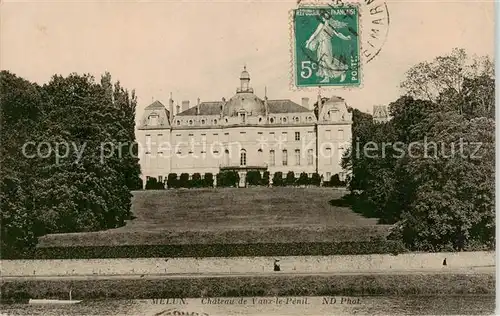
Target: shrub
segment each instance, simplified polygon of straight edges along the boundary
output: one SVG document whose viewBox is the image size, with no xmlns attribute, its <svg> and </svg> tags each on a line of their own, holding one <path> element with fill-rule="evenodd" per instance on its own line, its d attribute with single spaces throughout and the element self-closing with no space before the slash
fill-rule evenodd
<svg viewBox="0 0 500 316">
<path fill-rule="evenodd" d="M 238 185 L 239 179 L 239 174 L 235 171 L 224 171 L 218 174 L 217 175 L 217 186 L 220 187 L 233 187 Z"/>
<path fill-rule="evenodd" d="M 336 174 L 332 176 L 330 180 L 329 185 L 333 187 L 341 187 L 346 186 L 346 182 L 340 180 L 339 174 Z"/>
<path fill-rule="evenodd" d="M 178 183 L 177 174 L 175 173 L 169 173 L 167 177 L 167 187 L 170 188 L 176 188 L 178 187 Z"/>
<path fill-rule="evenodd" d="M 261 180 L 261 185 L 265 186 L 269 186 L 270 179 L 270 175 L 269 171 L 264 171 L 263 176 Z"/>
<path fill-rule="evenodd" d="M 164 189 L 164 185 L 162 182 L 158 182 L 156 178 L 152 177 L 151 177 L 147 180 L 145 188 L 147 190 L 159 190 Z"/>
<path fill-rule="evenodd" d="M 262 180 L 261 177 L 261 175 L 259 171 L 248 171 L 246 176 L 246 180 L 249 185 L 260 185 Z"/>
<path fill-rule="evenodd" d="M 273 186 L 283 186 L 284 182 L 283 180 L 283 176 L 282 172 L 275 172 L 273 178 Z"/>
<path fill-rule="evenodd" d="M 190 187 L 196 188 L 200 188 L 202 185 L 202 181 L 200 173 L 194 173 L 190 182 Z"/>
<path fill-rule="evenodd" d="M 296 181 L 294 172 L 293 171 L 289 171 L 287 174 L 286 179 L 286 185 L 294 185 Z"/>
<path fill-rule="evenodd" d="M 179 183 L 179 187 L 185 188 L 189 188 L 189 174 L 185 173 L 182 173 L 180 176 Z"/>
<path fill-rule="evenodd" d="M 213 187 L 214 181 L 213 174 L 211 173 L 205 173 L 204 178 L 202 182 L 203 187 Z"/>
<path fill-rule="evenodd" d="M 313 173 L 312 178 L 311 176 L 310 184 L 312 185 L 319 186 L 321 182 L 321 178 L 318 173 Z"/>
<path fill-rule="evenodd" d="M 298 181 L 297 179 L 297 184 L 301 185 L 305 185 L 309 184 L 309 178 L 307 174 L 308 173 L 302 172 L 300 175 Z"/>
</svg>

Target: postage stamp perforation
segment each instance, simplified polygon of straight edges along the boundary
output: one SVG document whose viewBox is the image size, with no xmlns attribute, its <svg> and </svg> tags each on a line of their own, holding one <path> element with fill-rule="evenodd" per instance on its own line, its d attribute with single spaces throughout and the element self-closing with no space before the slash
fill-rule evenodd
<svg viewBox="0 0 500 316">
<path fill-rule="evenodd" d="M 359 49 L 360 53 L 363 49 L 363 19 L 363 15 L 361 12 L 361 3 L 357 2 L 344 2 L 341 4 L 336 4 L 332 2 L 323 1 L 319 2 L 301 3 L 295 8 L 289 10 L 289 22 L 288 20 L 289 32 L 290 74 L 289 87 L 291 91 L 304 91 L 308 92 L 317 91 L 318 89 L 325 90 L 332 90 L 355 91 L 364 88 L 364 78 L 363 67 L 366 60 L 362 53 L 358 54 L 358 70 L 359 84 L 353 85 L 325 85 L 301 86 L 297 85 L 296 68 L 296 64 L 297 58 L 296 53 L 295 30 L 295 13 L 297 9 L 320 8 L 330 7 L 333 8 L 339 8 L 352 7 L 357 8 L 358 16 L 358 28 L 357 33 Z"/>
</svg>

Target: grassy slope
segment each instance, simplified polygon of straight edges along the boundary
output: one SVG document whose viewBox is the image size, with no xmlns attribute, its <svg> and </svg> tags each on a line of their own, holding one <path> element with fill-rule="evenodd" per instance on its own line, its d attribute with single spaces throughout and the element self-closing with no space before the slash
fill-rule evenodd
<svg viewBox="0 0 500 316">
<path fill-rule="evenodd" d="M 67 298 L 69 288 L 73 288 L 73 295 L 74 299 L 111 298 L 129 298 L 216 297 L 260 296 L 290 296 L 297 295 L 310 296 L 333 295 L 411 295 L 415 294 L 432 295 L 495 294 L 495 275 L 491 274 L 456 274 L 366 275 L 299 276 L 246 277 L 212 278 L 153 280 L 128 280 L 28 281 L 3 281 L 1 288 L 3 299 L 42 298 Z"/>
<path fill-rule="evenodd" d="M 134 193 L 132 212 L 136 218 L 123 227 L 101 232 L 51 235 L 40 238 L 39 247 L 72 246 L 85 246 L 185 244 L 216 244 L 267 243 L 367 241 L 376 236 L 384 235 L 388 227 L 376 224 L 376 220 L 364 218 L 347 208 L 331 206 L 328 201 L 342 196 L 344 192 L 328 188 L 278 188 L 271 188 L 173 190 L 161 191 L 139 191 Z"/>
</svg>

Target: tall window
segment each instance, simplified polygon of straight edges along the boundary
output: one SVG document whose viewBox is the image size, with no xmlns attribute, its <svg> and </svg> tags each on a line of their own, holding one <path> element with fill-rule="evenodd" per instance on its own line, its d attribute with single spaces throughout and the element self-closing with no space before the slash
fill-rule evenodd
<svg viewBox="0 0 500 316">
<path fill-rule="evenodd" d="M 331 164 L 332 156 L 332 152 L 331 148 L 326 148 L 325 155 L 326 164 L 329 165 Z"/>
<path fill-rule="evenodd" d="M 339 140 L 343 140 L 344 138 L 344 130 L 342 129 L 338 129 L 338 138 Z"/>
<path fill-rule="evenodd" d="M 274 150 L 270 150 L 269 157 L 269 162 L 270 166 L 275 166 L 275 152 Z"/>
<path fill-rule="evenodd" d="M 246 114 L 244 113 L 240 113 L 240 122 L 243 124 L 247 123 L 246 122 Z"/>
<path fill-rule="evenodd" d="M 246 166 L 247 162 L 246 151 L 244 150 L 242 150 L 240 154 L 240 165 L 242 166 Z"/>
<path fill-rule="evenodd" d="M 159 183 L 163 183 L 163 176 L 158 176 L 158 181 Z"/>
<path fill-rule="evenodd" d="M 295 141 L 300 141 L 300 132 L 295 132 Z"/>
<path fill-rule="evenodd" d="M 308 165 L 313 165 L 313 151 L 312 149 L 308 149 L 307 159 Z"/>
<path fill-rule="evenodd" d="M 297 149 L 295 151 L 295 163 L 296 165 L 300 165 L 300 151 L 301 150 Z"/>
<path fill-rule="evenodd" d="M 331 139 L 331 130 L 326 130 L 325 133 L 325 137 L 327 140 Z"/>
<path fill-rule="evenodd" d="M 287 150 L 283 150 L 282 153 L 283 157 L 282 158 L 282 162 L 283 166 L 287 166 L 288 164 L 288 155 Z"/>
</svg>

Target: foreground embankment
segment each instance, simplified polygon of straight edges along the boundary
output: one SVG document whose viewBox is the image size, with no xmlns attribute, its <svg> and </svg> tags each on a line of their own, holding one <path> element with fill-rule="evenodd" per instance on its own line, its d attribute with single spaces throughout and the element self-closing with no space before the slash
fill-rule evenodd
<svg viewBox="0 0 500 316">
<path fill-rule="evenodd" d="M 30 298 L 62 298 L 67 299 L 70 287 L 74 299 L 114 299 L 118 298 L 129 299 L 147 298 L 226 297 L 253 296 L 285 296 L 356 295 L 449 295 L 482 294 L 494 295 L 495 291 L 495 273 L 455 274 L 411 273 L 413 274 L 391 274 L 357 275 L 342 274 L 334 275 L 301 275 L 293 276 L 286 275 L 239 277 L 194 277 L 163 279 L 122 279 L 72 280 L 68 278 L 52 280 L 4 280 L 1 287 L 3 300 L 20 300 Z"/>
</svg>

